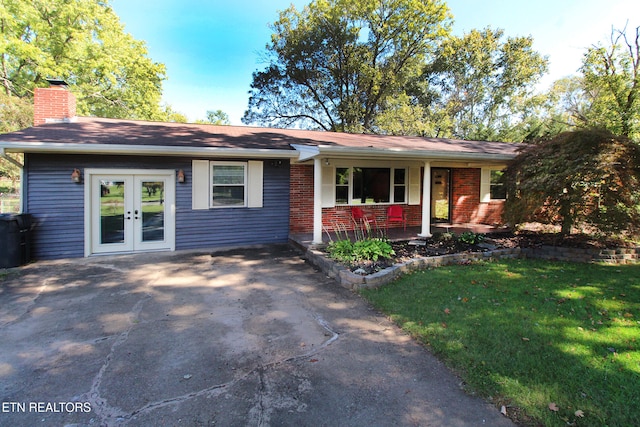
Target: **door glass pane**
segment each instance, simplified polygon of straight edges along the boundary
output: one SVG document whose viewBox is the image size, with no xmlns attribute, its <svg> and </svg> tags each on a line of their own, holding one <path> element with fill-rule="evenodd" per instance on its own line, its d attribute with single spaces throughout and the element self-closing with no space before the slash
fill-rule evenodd
<svg viewBox="0 0 640 427">
<path fill-rule="evenodd" d="M 124 203 L 125 185 L 124 181 L 114 181 L 100 180 L 100 208 L 101 244 L 123 243 L 125 239 L 124 230 L 124 223 L 125 219 L 124 212 Z"/>
<path fill-rule="evenodd" d="M 163 181 L 141 181 L 141 208 L 142 214 L 140 219 L 142 220 L 142 242 L 164 241 L 164 230 L 165 206 L 164 193 L 165 187 Z"/>
<path fill-rule="evenodd" d="M 449 222 L 449 170 L 445 169 L 432 169 L 432 204 L 431 209 L 433 220 L 437 222 Z"/>
</svg>

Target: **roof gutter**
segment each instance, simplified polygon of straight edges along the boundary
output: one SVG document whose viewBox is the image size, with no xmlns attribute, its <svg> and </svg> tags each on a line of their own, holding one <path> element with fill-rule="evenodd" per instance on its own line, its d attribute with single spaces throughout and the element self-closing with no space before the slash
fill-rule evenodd
<svg viewBox="0 0 640 427">
<path fill-rule="evenodd" d="M 297 160 L 301 162 L 321 156 L 344 157 L 355 157 L 360 159 L 367 158 L 371 159 L 374 158 L 381 159 L 398 158 L 407 159 L 469 161 L 485 160 L 490 161 L 509 161 L 516 157 L 515 153 L 490 153 L 476 152 L 442 151 L 417 150 L 362 148 L 327 146 L 313 146 L 292 144 L 292 147 L 296 149 L 300 154 Z"/>
<path fill-rule="evenodd" d="M 0 141 L 0 152 L 3 157 L 5 152 L 30 153 L 73 154 L 133 155 L 149 156 L 147 155 L 164 156 L 207 157 L 230 157 L 277 158 L 298 158 L 298 153 L 293 150 L 267 149 L 249 149 L 206 147 L 192 147 L 158 146 L 153 145 L 143 146 L 139 145 L 135 146 L 120 144 L 92 144 L 82 145 L 67 143 L 49 143 L 43 142 L 17 143 Z"/>
<path fill-rule="evenodd" d="M 5 147 L 0 147 L 0 157 L 11 163 L 21 169 L 25 166 L 18 161 L 7 155 L 6 152 Z"/>
</svg>

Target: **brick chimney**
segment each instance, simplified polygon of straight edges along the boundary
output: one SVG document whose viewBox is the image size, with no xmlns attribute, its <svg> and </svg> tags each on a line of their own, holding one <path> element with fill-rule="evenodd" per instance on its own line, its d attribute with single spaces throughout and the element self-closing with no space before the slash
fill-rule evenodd
<svg viewBox="0 0 640 427">
<path fill-rule="evenodd" d="M 34 94 L 34 126 L 50 123 L 71 122 L 75 120 L 76 114 L 76 101 L 75 97 L 67 88 L 66 81 L 48 79 L 50 86 L 49 88 L 36 88 Z"/>
</svg>

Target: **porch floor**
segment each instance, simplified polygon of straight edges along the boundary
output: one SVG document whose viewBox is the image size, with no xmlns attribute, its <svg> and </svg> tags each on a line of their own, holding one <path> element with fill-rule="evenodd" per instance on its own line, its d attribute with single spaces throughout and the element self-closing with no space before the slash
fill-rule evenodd
<svg viewBox="0 0 640 427">
<path fill-rule="evenodd" d="M 431 225 L 431 233 L 438 233 L 451 232 L 458 234 L 469 231 L 477 233 L 497 233 L 510 231 L 510 229 L 501 226 L 499 227 L 482 224 L 443 224 L 440 223 Z M 421 232 L 421 227 L 415 226 L 413 227 L 407 227 L 406 231 L 401 227 L 396 227 L 387 229 L 385 234 L 388 239 L 392 241 L 398 241 L 418 239 L 425 239 L 417 235 Z M 298 245 L 305 248 L 313 247 L 312 241 L 313 237 L 312 233 L 292 233 L 289 238 Z M 323 243 L 329 243 L 331 239 L 336 240 L 336 235 L 333 231 L 329 231 L 330 237 L 325 230 L 323 233 Z M 355 240 L 355 235 L 354 231 L 348 231 L 348 235 L 351 240 Z M 376 237 L 376 232 L 372 230 L 372 235 Z"/>
</svg>

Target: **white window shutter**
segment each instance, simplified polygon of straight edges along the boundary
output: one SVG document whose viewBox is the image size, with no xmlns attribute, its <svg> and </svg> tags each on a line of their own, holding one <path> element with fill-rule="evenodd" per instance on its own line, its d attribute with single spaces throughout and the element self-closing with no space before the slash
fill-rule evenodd
<svg viewBox="0 0 640 427">
<path fill-rule="evenodd" d="M 322 194 L 321 199 L 323 208 L 329 208 L 335 206 L 335 168 L 332 166 L 323 166 L 322 169 L 322 177 L 321 190 Z"/>
<path fill-rule="evenodd" d="M 248 194 L 247 203 L 250 208 L 263 208 L 263 161 L 248 161 L 248 183 L 247 188 Z"/>
<path fill-rule="evenodd" d="M 420 185 L 421 177 L 421 167 L 410 167 L 409 169 L 408 186 L 409 184 L 408 193 L 409 193 L 408 200 L 408 205 L 419 205 L 421 201 Z"/>
<path fill-rule="evenodd" d="M 491 168 L 482 168 L 481 171 L 480 194 L 480 201 L 484 203 L 490 202 L 491 198 L 490 194 L 491 176 Z"/>
<path fill-rule="evenodd" d="M 192 210 L 209 209 L 210 204 L 209 201 L 210 190 L 209 165 L 209 160 L 192 160 Z"/>
</svg>

